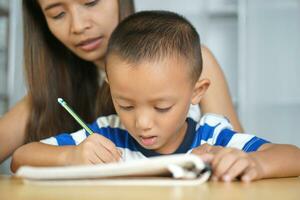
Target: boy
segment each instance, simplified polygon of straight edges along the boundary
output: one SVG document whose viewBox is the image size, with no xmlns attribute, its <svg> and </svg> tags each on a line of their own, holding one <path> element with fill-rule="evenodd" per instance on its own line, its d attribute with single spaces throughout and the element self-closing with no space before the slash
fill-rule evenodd
<svg viewBox="0 0 300 200">
<path fill-rule="evenodd" d="M 209 85 L 209 80 L 199 79 L 202 68 L 202 62 L 199 37 L 193 26 L 184 18 L 174 13 L 161 11 L 147 11 L 135 14 L 121 22 L 111 36 L 108 48 L 106 63 L 107 80 L 110 86 L 112 98 L 117 114 L 106 117 L 101 117 L 90 127 L 97 133 L 90 136 L 83 130 L 70 134 L 63 134 L 21 147 L 13 156 L 12 169 L 16 170 L 20 165 L 65 165 L 107 163 L 121 160 L 141 159 L 153 156 L 178 153 L 194 153 L 199 155 L 213 166 L 213 180 L 230 181 L 239 176 L 244 182 L 262 178 L 300 175 L 300 152 L 298 148 L 290 145 L 281 145 L 271 144 L 267 141 L 251 135 L 235 133 L 227 119 L 221 116 L 211 114 L 205 115 L 198 124 L 192 119 L 187 117 L 190 104 L 198 105 Z"/>
</svg>

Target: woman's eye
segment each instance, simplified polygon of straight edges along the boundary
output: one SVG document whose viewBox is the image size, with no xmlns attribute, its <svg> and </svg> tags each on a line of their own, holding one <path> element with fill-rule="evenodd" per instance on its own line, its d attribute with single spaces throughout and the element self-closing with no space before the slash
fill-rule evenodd
<svg viewBox="0 0 300 200">
<path fill-rule="evenodd" d="M 164 108 L 155 107 L 155 109 L 159 112 L 167 112 L 173 107 L 168 107 Z"/>
<path fill-rule="evenodd" d="M 58 19 L 62 18 L 65 14 L 66 13 L 62 12 L 52 17 L 54 19 Z"/>
<path fill-rule="evenodd" d="M 86 3 L 85 4 L 85 5 L 90 7 L 96 5 L 99 1 L 100 0 L 95 0 L 93 1 L 89 1 Z"/>
<path fill-rule="evenodd" d="M 119 107 L 123 110 L 129 111 L 134 109 L 134 107 L 132 106 L 123 106 L 119 105 Z"/>
</svg>

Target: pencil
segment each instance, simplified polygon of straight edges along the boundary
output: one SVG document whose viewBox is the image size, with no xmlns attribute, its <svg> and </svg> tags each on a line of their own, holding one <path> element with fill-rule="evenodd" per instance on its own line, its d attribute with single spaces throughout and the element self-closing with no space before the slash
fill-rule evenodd
<svg viewBox="0 0 300 200">
<path fill-rule="evenodd" d="M 90 134 L 93 134 L 93 132 L 80 117 L 74 112 L 62 98 L 58 98 L 57 100 L 60 105 L 64 107 L 75 120 Z"/>
</svg>

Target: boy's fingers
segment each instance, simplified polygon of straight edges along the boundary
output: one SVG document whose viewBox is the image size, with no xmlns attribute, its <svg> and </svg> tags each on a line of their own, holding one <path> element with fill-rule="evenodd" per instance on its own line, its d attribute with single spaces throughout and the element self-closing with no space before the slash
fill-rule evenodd
<svg viewBox="0 0 300 200">
<path fill-rule="evenodd" d="M 218 164 L 223 157 L 227 154 L 231 152 L 233 150 L 230 148 L 223 148 L 223 149 L 216 153 L 212 162 L 212 167 L 215 168 L 217 168 L 215 167 L 219 165 Z"/>
<path fill-rule="evenodd" d="M 200 155 L 204 154 L 209 153 L 210 150 L 212 146 L 205 143 L 205 144 L 202 145 L 194 149 L 192 152 L 194 154 Z"/>
<path fill-rule="evenodd" d="M 104 163 L 104 162 L 97 154 L 93 154 L 93 156 L 92 154 L 88 160 L 90 163 L 91 164 L 97 164 Z"/>
<path fill-rule="evenodd" d="M 120 156 L 114 154 L 113 151 L 113 150 L 106 148 L 102 143 L 98 143 L 96 148 L 94 150 L 95 154 L 105 163 L 114 162 L 118 161 L 119 157 Z"/>
<path fill-rule="evenodd" d="M 198 155 L 207 154 L 205 153 L 215 154 L 219 152 L 219 151 L 223 149 L 223 147 L 217 146 L 213 146 L 205 143 L 205 144 L 202 145 L 196 148 L 191 152 Z"/>
<path fill-rule="evenodd" d="M 117 150 L 118 152 L 120 157 L 122 157 L 123 153 L 122 150 L 118 149 Z"/>
<path fill-rule="evenodd" d="M 220 178 L 225 174 L 236 161 L 237 160 L 237 156 L 233 154 L 227 153 L 229 154 L 226 154 L 221 158 L 217 164 L 213 166 L 214 174 L 216 176 Z"/>
<path fill-rule="evenodd" d="M 209 153 L 216 154 L 220 152 L 220 151 L 224 149 L 224 147 L 218 146 L 212 146 L 210 149 Z"/>
<path fill-rule="evenodd" d="M 214 157 L 214 155 L 209 153 L 204 153 L 206 154 L 198 155 L 205 163 L 211 163 Z"/>
<path fill-rule="evenodd" d="M 99 144 L 103 147 L 109 152 L 110 152 L 111 156 L 113 157 L 115 161 L 118 161 L 121 157 L 121 156 L 117 148 L 114 143 L 105 137 L 101 135 L 97 135 L 99 136 L 98 144 Z"/>
<path fill-rule="evenodd" d="M 227 182 L 232 180 L 243 173 L 249 166 L 249 162 L 248 160 L 244 158 L 240 158 L 234 163 L 222 177 L 222 180 Z"/>
<path fill-rule="evenodd" d="M 245 172 L 241 178 L 242 181 L 245 182 L 249 182 L 257 179 L 258 174 L 256 169 L 252 167 L 250 168 Z"/>
</svg>

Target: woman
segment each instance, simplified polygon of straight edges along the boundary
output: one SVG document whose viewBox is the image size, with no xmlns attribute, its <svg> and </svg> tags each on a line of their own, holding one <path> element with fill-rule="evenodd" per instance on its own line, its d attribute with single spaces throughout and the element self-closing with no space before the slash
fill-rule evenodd
<svg viewBox="0 0 300 200">
<path fill-rule="evenodd" d="M 0 153 L 0 161 L 4 160 L 17 148 L 26 142 L 39 140 L 64 131 L 71 132 L 81 127 L 56 103 L 57 97 L 63 97 L 86 122 L 92 122 L 97 116 L 110 114 L 114 112 L 107 84 L 103 80 L 101 76 L 103 69 L 103 62 L 109 37 L 118 22 L 134 11 L 132 0 L 59 0 L 54 2 L 50 0 L 23 0 L 23 6 L 24 20 L 25 68 L 28 85 L 28 94 L 19 103 L 0 119 L 0 145 L 2 149 Z M 207 48 L 201 46 L 203 54 L 203 76 L 211 79 L 211 87 L 202 101 L 200 105 L 202 113 L 211 112 L 225 115 L 230 119 L 236 130 L 241 131 L 241 127 L 232 103 L 224 76 L 216 60 Z"/>
</svg>

